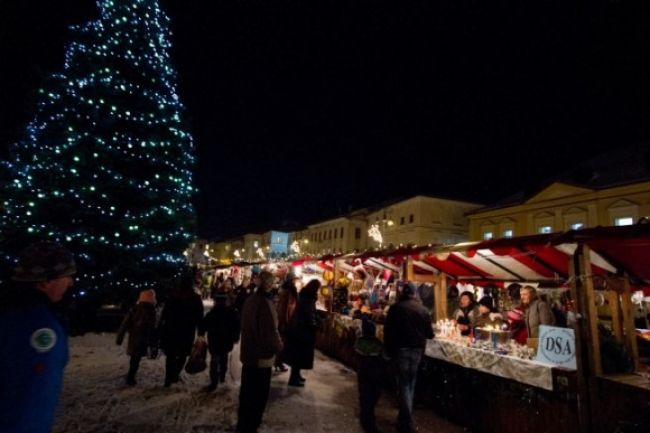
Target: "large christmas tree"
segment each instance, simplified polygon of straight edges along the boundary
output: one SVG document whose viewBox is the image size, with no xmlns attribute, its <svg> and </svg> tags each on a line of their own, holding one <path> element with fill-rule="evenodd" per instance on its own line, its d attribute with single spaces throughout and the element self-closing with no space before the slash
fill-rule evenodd
<svg viewBox="0 0 650 433">
<path fill-rule="evenodd" d="M 71 28 L 71 41 L 67 47 L 63 73 L 50 76 L 42 88 L 35 118 L 28 126 L 25 140 L 13 146 L 11 161 L 4 161 L 11 174 L 0 193 L 1 230 L 0 239 L 4 252 L 5 270 L 11 267 L 18 251 L 31 241 L 43 239 L 59 241 L 74 251 L 80 268 L 78 287 L 104 289 L 120 292 L 150 284 L 175 273 L 184 262 L 183 250 L 192 238 L 194 215 L 191 200 L 193 193 L 192 174 L 194 159 L 192 139 L 181 119 L 183 109 L 176 92 L 176 75 L 170 63 L 170 41 L 169 20 L 161 10 L 157 0 L 98 0 L 100 19 Z"/>
</svg>

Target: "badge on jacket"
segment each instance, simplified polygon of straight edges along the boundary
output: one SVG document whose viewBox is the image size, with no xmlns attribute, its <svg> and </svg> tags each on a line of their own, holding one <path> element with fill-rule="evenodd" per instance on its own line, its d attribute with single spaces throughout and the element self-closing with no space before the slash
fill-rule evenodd
<svg viewBox="0 0 650 433">
<path fill-rule="evenodd" d="M 33 348 L 38 352 L 42 353 L 50 351 L 55 345 L 57 340 L 56 334 L 54 330 L 50 328 L 42 328 L 33 332 L 30 339 L 30 343 Z"/>
</svg>

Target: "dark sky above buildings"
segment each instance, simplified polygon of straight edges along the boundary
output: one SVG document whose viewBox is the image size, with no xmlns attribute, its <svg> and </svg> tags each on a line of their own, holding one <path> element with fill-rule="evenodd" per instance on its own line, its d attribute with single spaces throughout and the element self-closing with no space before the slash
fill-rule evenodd
<svg viewBox="0 0 650 433">
<path fill-rule="evenodd" d="M 358 0 L 299 1 L 295 0 L 160 0 L 171 19 L 174 48 L 172 54 L 179 76 L 180 97 L 186 106 L 199 157 L 197 170 L 199 235 L 219 237 L 279 227 L 285 222 L 310 223 L 362 206 L 421 193 L 490 203 L 523 189 L 533 189 L 582 160 L 607 150 L 650 139 L 650 2 L 640 0 L 546 1 L 542 2 L 463 0 L 418 1 Z M 45 76 L 62 68 L 67 25 L 91 20 L 96 14 L 93 0 L 0 0 L 0 143 L 3 149 L 20 135 L 33 112 L 36 90 Z"/>
</svg>

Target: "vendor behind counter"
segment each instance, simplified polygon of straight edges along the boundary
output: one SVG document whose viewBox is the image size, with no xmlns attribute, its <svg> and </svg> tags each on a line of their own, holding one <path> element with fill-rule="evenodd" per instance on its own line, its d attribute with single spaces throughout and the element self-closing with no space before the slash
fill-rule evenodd
<svg viewBox="0 0 650 433">
<path fill-rule="evenodd" d="M 521 302 L 524 308 L 524 318 L 529 338 L 539 338 L 539 325 L 555 325 L 555 318 L 549 305 L 540 299 L 535 288 L 531 286 L 525 286 L 520 289 Z"/>
<path fill-rule="evenodd" d="M 494 299 L 490 296 L 484 296 L 479 300 L 478 305 L 479 313 L 475 321 L 475 327 L 480 328 L 488 327 L 489 326 L 495 329 L 502 329 L 503 325 L 507 326 L 506 322 L 503 320 L 503 316 L 499 313 L 496 310 Z"/>
</svg>

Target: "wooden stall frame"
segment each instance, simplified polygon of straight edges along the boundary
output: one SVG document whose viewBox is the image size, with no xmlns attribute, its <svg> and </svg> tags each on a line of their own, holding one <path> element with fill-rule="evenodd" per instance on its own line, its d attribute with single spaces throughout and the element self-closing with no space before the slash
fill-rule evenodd
<svg viewBox="0 0 650 433">
<path fill-rule="evenodd" d="M 623 286 L 623 293 L 620 294 L 621 306 L 625 336 L 625 345 L 633 359 L 634 367 L 635 372 L 639 370 L 639 355 L 634 324 L 634 307 L 632 303 L 630 285 L 628 276 L 624 273 Z"/>
<path fill-rule="evenodd" d="M 447 279 L 446 274 L 440 273 L 437 277 L 437 282 L 434 287 L 434 299 L 435 307 L 434 309 L 435 315 L 434 319 L 437 321 L 446 319 L 448 316 L 447 305 Z"/>
<path fill-rule="evenodd" d="M 612 331 L 616 339 L 619 343 L 623 343 L 624 341 L 623 323 L 621 321 L 621 311 L 619 299 L 619 295 L 618 291 L 610 289 L 606 289 L 605 292 L 605 299 L 607 300 L 610 310 L 612 321 Z"/>
<path fill-rule="evenodd" d="M 582 315 L 584 320 L 580 320 L 581 325 L 580 330 L 589 344 L 590 352 L 587 357 L 588 361 L 587 369 L 591 376 L 602 376 L 602 363 L 600 355 L 600 342 L 599 337 L 597 312 L 594 289 L 590 257 L 590 247 L 581 243 L 577 248 L 574 254 L 574 263 L 576 267 L 576 271 L 574 275 L 574 285 L 576 289 L 577 302 L 579 307 L 578 310 Z"/>
<path fill-rule="evenodd" d="M 580 256 L 577 248 L 574 256 L 569 259 L 569 275 L 571 283 L 570 288 L 571 297 L 575 304 L 576 324 L 572 327 L 574 328 L 576 355 L 577 375 L 576 373 L 578 396 L 578 414 L 580 430 L 582 432 L 590 431 L 591 426 L 589 388 L 584 366 L 585 362 L 583 351 L 583 336 L 584 308 L 578 288 L 580 284 L 579 276 L 581 275 L 579 262 Z"/>
</svg>

